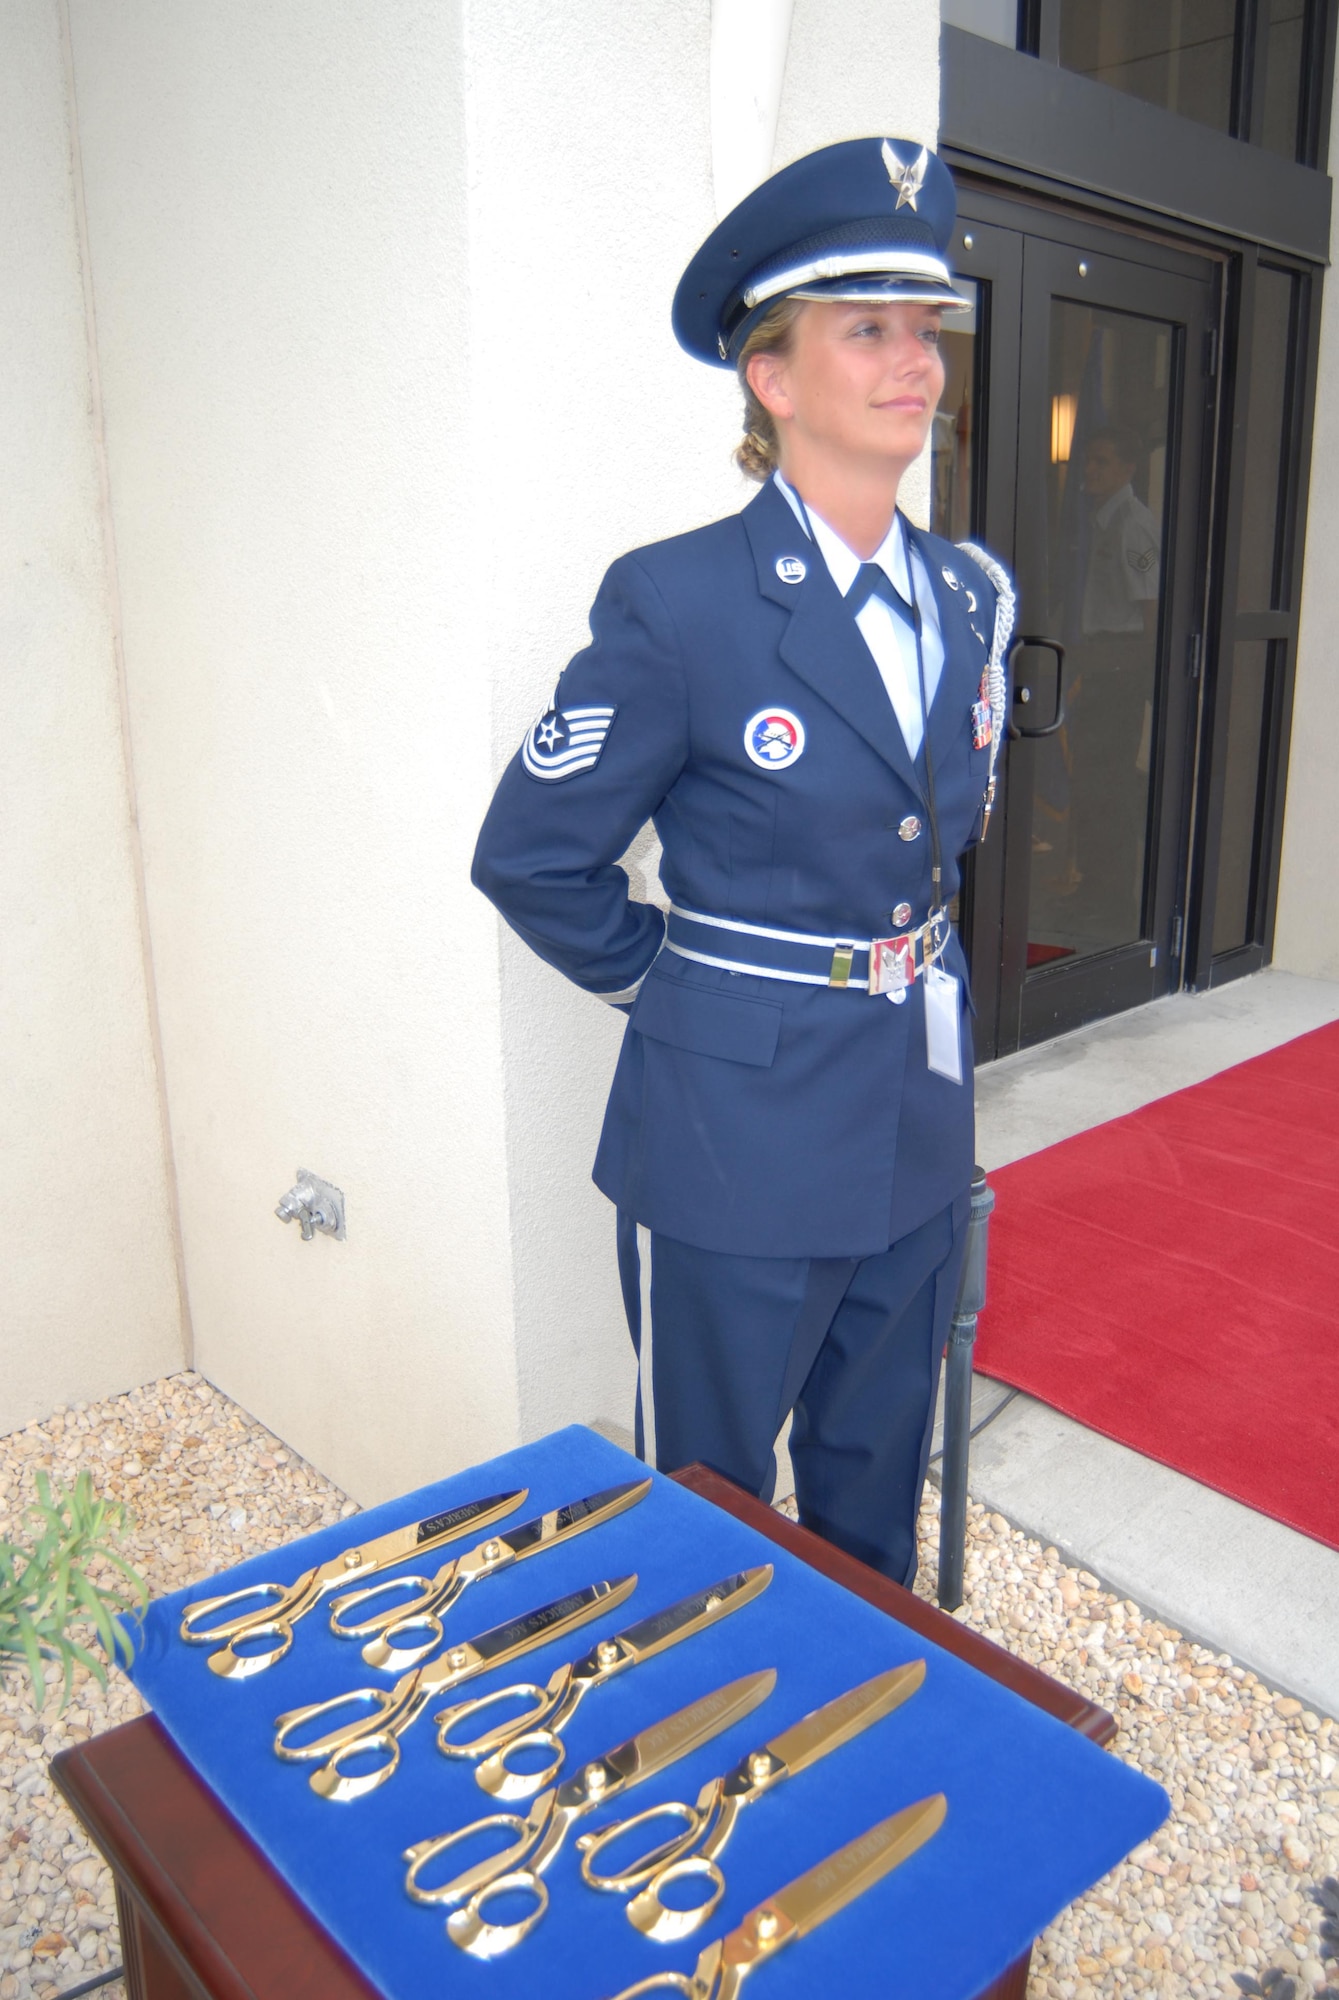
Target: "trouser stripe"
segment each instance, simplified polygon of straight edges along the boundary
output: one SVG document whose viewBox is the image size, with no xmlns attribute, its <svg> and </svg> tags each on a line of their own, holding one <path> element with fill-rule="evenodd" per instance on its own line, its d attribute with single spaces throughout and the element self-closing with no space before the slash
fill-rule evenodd
<svg viewBox="0 0 1339 2000">
<path fill-rule="evenodd" d="M 653 1325 L 651 1296 L 652 1278 L 653 1238 L 650 1230 L 639 1224 L 636 1231 L 639 1281 L 639 1317 L 640 1329 L 638 1393 L 642 1419 L 643 1450 L 645 1462 L 653 1466 L 657 1463 L 653 1368 Z"/>
</svg>

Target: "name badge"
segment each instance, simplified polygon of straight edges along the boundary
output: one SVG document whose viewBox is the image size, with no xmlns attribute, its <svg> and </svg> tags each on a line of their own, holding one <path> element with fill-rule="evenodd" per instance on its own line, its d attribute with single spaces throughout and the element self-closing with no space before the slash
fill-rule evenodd
<svg viewBox="0 0 1339 2000">
<path fill-rule="evenodd" d="M 961 1050 L 959 983 L 956 977 L 947 973 L 935 962 L 924 967 L 923 980 L 925 997 L 927 1057 L 930 1070 L 959 1085 L 963 1082 Z"/>
</svg>

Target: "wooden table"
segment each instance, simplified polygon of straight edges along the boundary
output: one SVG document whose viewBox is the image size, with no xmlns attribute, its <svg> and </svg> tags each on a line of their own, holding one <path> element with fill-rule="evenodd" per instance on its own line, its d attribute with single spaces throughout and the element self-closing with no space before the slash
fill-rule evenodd
<svg viewBox="0 0 1339 2000">
<path fill-rule="evenodd" d="M 113 1870 L 129 2000 L 382 2000 L 380 1996 L 305 1908 L 150 1716 L 144 1717 L 59 1754 L 52 1762 L 53 1779 Z M 785 1518 L 715 1473 L 695 1465 L 675 1475 L 676 1479 L 896 1619 L 1097 1742 L 1107 1744 L 1116 1732 L 1111 1715 Z M 979 2000 L 1025 2000 L 1030 1951 L 990 1986 Z"/>
</svg>

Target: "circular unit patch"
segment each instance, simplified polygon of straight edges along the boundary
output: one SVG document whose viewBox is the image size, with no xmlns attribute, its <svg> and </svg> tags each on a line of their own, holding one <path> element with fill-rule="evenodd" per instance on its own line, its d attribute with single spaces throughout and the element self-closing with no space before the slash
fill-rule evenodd
<svg viewBox="0 0 1339 2000">
<path fill-rule="evenodd" d="M 761 768 L 768 770 L 782 770 L 794 764 L 805 751 L 806 736 L 804 726 L 799 717 L 792 712 L 781 708 L 771 708 L 758 712 L 746 723 L 743 734 L 744 747 L 749 758 Z"/>
</svg>

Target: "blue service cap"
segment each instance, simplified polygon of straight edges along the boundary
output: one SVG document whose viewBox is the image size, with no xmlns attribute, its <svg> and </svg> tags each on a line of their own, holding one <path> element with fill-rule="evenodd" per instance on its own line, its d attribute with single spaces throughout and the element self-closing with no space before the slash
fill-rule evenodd
<svg viewBox="0 0 1339 2000">
<path fill-rule="evenodd" d="M 789 164 L 752 191 L 716 228 L 691 261 L 677 289 L 671 316 L 676 338 L 691 355 L 715 365 L 732 366 L 747 332 L 769 305 L 782 296 L 839 300 L 897 300 L 961 308 L 970 303 L 953 289 L 946 257 L 957 216 L 953 179 L 938 156 L 920 143 L 901 139 L 862 138 L 830 145 Z"/>
</svg>

